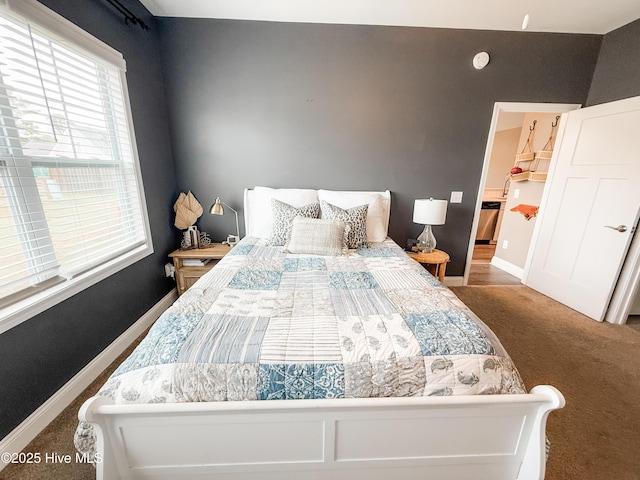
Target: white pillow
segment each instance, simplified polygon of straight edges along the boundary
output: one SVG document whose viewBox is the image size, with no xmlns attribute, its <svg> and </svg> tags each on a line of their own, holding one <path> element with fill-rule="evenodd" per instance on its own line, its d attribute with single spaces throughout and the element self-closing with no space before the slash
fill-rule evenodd
<svg viewBox="0 0 640 480">
<path fill-rule="evenodd" d="M 318 190 L 318 199 L 339 207 L 345 210 L 357 206 L 365 204 L 369 205 L 367 213 L 367 240 L 370 242 L 383 242 L 387 237 L 390 208 L 390 192 L 342 191 Z"/>
<path fill-rule="evenodd" d="M 318 199 L 317 190 L 309 189 L 290 189 L 286 188 L 278 189 L 274 189 L 269 187 L 255 186 L 251 202 L 251 209 L 250 216 L 251 220 L 250 231 L 251 236 L 262 238 L 270 238 L 272 231 L 273 218 L 272 207 L 272 199 L 276 199 L 297 208 L 314 203 L 318 203 Z"/>
</svg>

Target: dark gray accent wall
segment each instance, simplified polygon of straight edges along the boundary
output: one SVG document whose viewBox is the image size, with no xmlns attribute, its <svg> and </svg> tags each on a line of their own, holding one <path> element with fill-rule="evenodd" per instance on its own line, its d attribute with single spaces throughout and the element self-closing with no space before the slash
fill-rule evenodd
<svg viewBox="0 0 640 480">
<path fill-rule="evenodd" d="M 172 203 L 177 195 L 169 137 L 155 21 L 137 1 L 123 2 L 152 28 L 148 32 L 137 26 L 125 24 L 124 19 L 105 1 L 92 1 L 42 0 L 44 4 L 123 53 L 128 66 L 127 79 L 155 253 L 136 264 L 0 335 L 0 438 L 4 437 L 62 386 L 143 314 L 174 287 L 173 282 L 164 278 L 162 266 L 167 260 L 167 254 L 176 247 L 176 233 L 172 225 Z"/>
<path fill-rule="evenodd" d="M 604 36 L 589 95 L 587 105 L 594 105 L 640 95 L 640 19 L 613 31 Z"/>
<path fill-rule="evenodd" d="M 447 274 L 462 276 L 494 102 L 554 102 L 583 104 L 586 100 L 601 41 L 601 36 L 342 25 L 296 24 L 219 20 L 165 18 L 159 19 L 178 186 L 183 191 L 191 190 L 207 207 L 217 196 L 241 211 L 243 188 L 256 185 L 361 190 L 392 190 L 391 237 L 401 245 L 418 235 L 423 227 L 412 223 L 413 199 L 428 197 L 448 199 L 451 191 L 464 191 L 463 204 L 450 204 L 446 225 L 433 228 L 440 247 L 452 255 Z M 235 229 L 232 216 L 215 217 L 204 215 L 199 226 L 220 240 Z M 481 72 L 472 68 L 472 57 L 483 49 L 491 54 L 491 63 Z"/>
</svg>

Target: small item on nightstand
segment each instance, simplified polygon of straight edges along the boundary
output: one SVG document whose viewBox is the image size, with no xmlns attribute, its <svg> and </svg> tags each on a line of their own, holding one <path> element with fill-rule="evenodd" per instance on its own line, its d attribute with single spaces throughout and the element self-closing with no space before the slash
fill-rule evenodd
<svg viewBox="0 0 640 480">
<path fill-rule="evenodd" d="M 202 259 L 190 258 L 186 258 L 184 259 L 183 260 L 183 266 L 193 266 L 195 267 L 200 266 L 204 266 L 212 260 L 208 258 Z"/>
<path fill-rule="evenodd" d="M 230 246 L 234 246 L 238 243 L 239 239 L 239 237 L 235 235 L 228 235 L 227 240 L 222 244 L 226 244 Z"/>
<path fill-rule="evenodd" d="M 187 232 L 188 230 L 190 243 L 190 248 L 199 248 L 199 233 L 197 227 L 193 226 L 188 227 Z"/>
<path fill-rule="evenodd" d="M 183 237 L 181 241 L 181 246 L 179 247 L 183 250 L 192 249 L 198 248 L 198 242 L 197 238 L 198 234 L 197 228 L 195 226 L 191 226 L 186 229 L 183 233 Z"/>
<path fill-rule="evenodd" d="M 182 237 L 180 245 L 180 249 L 183 250 L 189 249 L 191 244 L 190 241 L 190 235 L 188 231 L 184 231 Z"/>
<path fill-rule="evenodd" d="M 210 246 L 212 242 L 212 241 L 209 234 L 205 232 L 200 232 L 200 237 L 199 248 L 206 248 Z"/>
</svg>

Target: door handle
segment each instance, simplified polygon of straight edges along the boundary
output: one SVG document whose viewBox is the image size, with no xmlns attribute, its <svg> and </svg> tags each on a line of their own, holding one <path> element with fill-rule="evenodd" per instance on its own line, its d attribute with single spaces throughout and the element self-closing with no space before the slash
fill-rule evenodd
<svg viewBox="0 0 640 480">
<path fill-rule="evenodd" d="M 617 231 L 622 233 L 627 231 L 627 226 L 625 225 L 620 225 L 616 227 L 606 225 L 605 228 L 610 228 Z"/>
</svg>

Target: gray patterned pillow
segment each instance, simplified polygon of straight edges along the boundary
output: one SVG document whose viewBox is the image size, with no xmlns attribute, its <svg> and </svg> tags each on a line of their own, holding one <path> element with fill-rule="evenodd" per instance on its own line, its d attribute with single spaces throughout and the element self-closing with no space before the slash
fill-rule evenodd
<svg viewBox="0 0 640 480">
<path fill-rule="evenodd" d="M 340 220 L 346 222 L 350 228 L 347 239 L 348 248 L 368 248 L 366 229 L 366 221 L 368 208 L 368 204 L 353 207 L 346 210 L 340 208 L 325 201 L 321 200 L 320 204 L 321 212 L 321 218 L 326 219 L 331 219 Z"/>
<path fill-rule="evenodd" d="M 291 233 L 291 223 L 296 216 L 311 218 L 318 218 L 320 211 L 320 206 L 317 202 L 297 208 L 276 199 L 272 199 L 272 204 L 273 220 L 271 236 L 268 243 L 271 245 L 281 246 L 286 244 L 290 237 Z"/>
<path fill-rule="evenodd" d="M 308 254 L 328 256 L 344 255 L 348 249 L 347 242 L 347 238 L 350 228 L 344 221 L 312 218 L 295 217 L 292 222 L 292 226 L 290 240 L 285 246 L 285 250 L 291 253 L 302 254 Z"/>
</svg>

